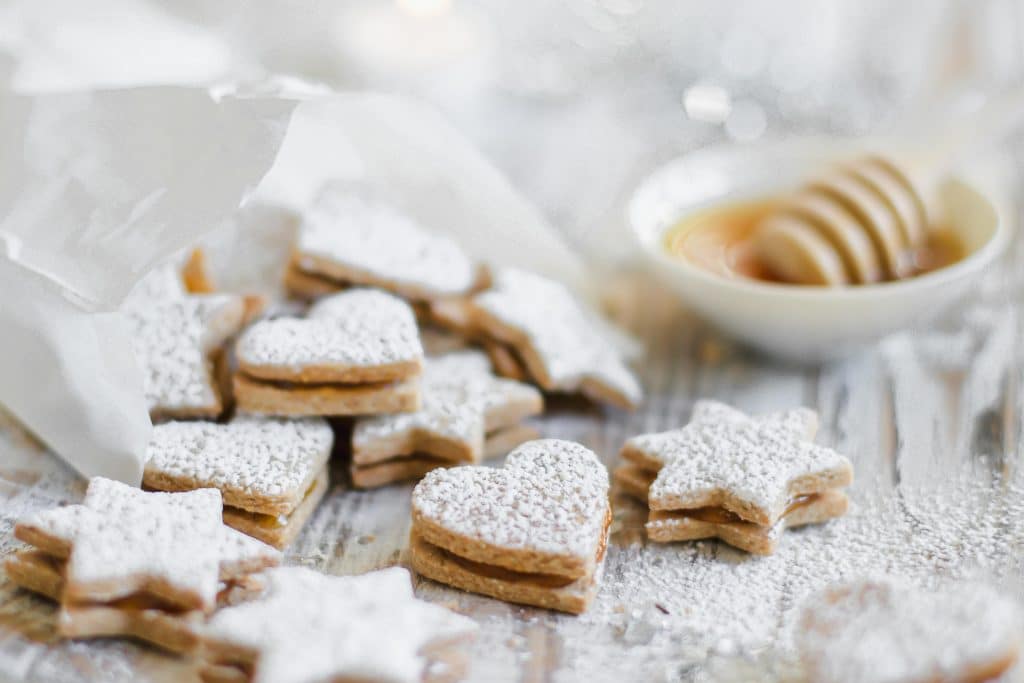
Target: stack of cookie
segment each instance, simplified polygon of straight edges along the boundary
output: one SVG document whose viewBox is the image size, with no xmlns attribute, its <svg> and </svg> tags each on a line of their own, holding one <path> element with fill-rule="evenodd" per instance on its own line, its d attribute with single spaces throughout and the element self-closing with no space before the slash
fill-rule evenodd
<svg viewBox="0 0 1024 683">
<path fill-rule="evenodd" d="M 841 489 L 852 482 L 852 467 L 847 459 L 832 450 L 812 443 L 818 420 L 813 411 L 802 409 L 752 418 L 719 402 L 699 401 L 695 407 L 691 423 L 682 429 L 630 438 L 620 452 L 625 463 L 615 470 L 614 477 L 621 490 L 647 503 L 651 509 L 646 528 L 650 540 L 665 542 L 716 538 L 754 554 L 772 554 L 784 529 L 823 522 L 846 513 L 849 501 Z"/>
<path fill-rule="evenodd" d="M 357 419 L 352 436 L 352 482 L 357 487 L 370 488 L 405 479 L 417 478 L 438 467 L 478 463 L 485 457 L 503 455 L 519 444 L 536 437 L 536 430 L 521 422 L 524 418 L 541 413 L 544 399 L 533 386 L 493 376 L 487 357 L 480 351 L 463 350 L 427 359 L 422 380 L 423 404 L 421 410 L 411 413 Z"/>
<path fill-rule="evenodd" d="M 177 653 L 193 652 L 200 643 L 200 630 L 205 618 L 235 587 L 244 586 L 252 574 L 280 562 L 280 553 L 266 545 L 223 525 L 221 494 L 212 488 L 183 493 L 149 493 L 109 480 L 95 477 L 90 483 L 83 503 L 31 514 L 17 523 L 14 536 L 33 547 L 13 554 L 5 563 L 5 572 L 15 584 L 60 603 L 58 633 L 71 639 L 110 636 L 134 637 Z"/>
<path fill-rule="evenodd" d="M 411 565 L 421 575 L 455 587 L 508 601 L 574 613 L 584 612 L 596 592 L 606 550 L 611 514 L 608 496 L 609 482 L 607 471 L 593 452 L 574 442 L 550 439 L 526 442 L 510 453 L 503 468 L 469 467 L 433 470 L 416 486 L 412 496 Z"/>
<path fill-rule="evenodd" d="M 347 193 L 329 192 L 321 196 L 300 227 L 286 277 L 287 289 L 301 298 L 314 299 L 351 286 L 375 286 L 408 299 L 423 324 L 443 329 L 486 350 L 498 375 L 532 382 L 548 392 L 582 393 L 595 401 L 633 409 L 642 398 L 642 391 L 603 328 L 562 284 L 519 269 L 503 269 L 492 280 L 454 241 L 426 230 L 411 218 L 389 206 Z"/>
</svg>

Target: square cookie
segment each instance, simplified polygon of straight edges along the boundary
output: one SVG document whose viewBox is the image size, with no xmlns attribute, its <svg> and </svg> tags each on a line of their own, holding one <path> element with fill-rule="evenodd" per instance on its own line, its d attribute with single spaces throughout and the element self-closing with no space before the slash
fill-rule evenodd
<svg viewBox="0 0 1024 683">
<path fill-rule="evenodd" d="M 221 491 L 224 502 L 223 519 L 226 524 L 278 548 L 284 548 L 298 534 L 328 488 L 326 467 L 333 445 L 333 433 L 327 422 L 319 418 L 291 420 L 240 415 L 228 423 L 194 422 L 171 422 L 155 426 L 148 448 L 143 483 L 147 488 L 164 491 L 186 491 L 202 488 L 215 488 Z"/>
</svg>

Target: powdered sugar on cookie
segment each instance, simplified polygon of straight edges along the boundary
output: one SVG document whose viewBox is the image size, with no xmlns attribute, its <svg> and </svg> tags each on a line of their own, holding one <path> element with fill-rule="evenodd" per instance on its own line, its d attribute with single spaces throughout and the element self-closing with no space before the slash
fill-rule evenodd
<svg viewBox="0 0 1024 683">
<path fill-rule="evenodd" d="M 834 451 L 801 438 L 790 420 L 740 422 L 729 419 L 718 421 L 700 420 L 662 438 L 657 445 L 661 459 L 666 463 L 649 489 L 649 502 L 652 510 L 676 510 L 718 504 L 758 524 L 772 524 L 781 516 L 792 497 L 848 484 L 852 478 L 852 467 L 847 459 Z"/>
<path fill-rule="evenodd" d="M 980 584 L 958 583 L 929 590 L 883 579 L 855 583 L 831 588 L 807 601 L 797 636 L 798 646 L 811 679 L 825 683 L 923 683 L 927 681 L 963 681 L 988 680 L 1008 668 L 1017 657 L 1022 634 L 1021 615 L 1013 601 Z"/>
<path fill-rule="evenodd" d="M 520 411 L 530 413 L 539 412 L 543 402 L 539 392 L 530 385 L 493 376 L 486 355 L 476 351 L 461 351 L 426 360 L 422 377 L 423 407 L 418 412 L 381 416 L 359 420 L 353 433 L 353 445 L 356 450 L 384 439 L 390 439 L 401 434 L 417 431 L 447 439 L 462 441 L 478 452 L 482 449 L 485 432 L 500 425 L 488 424 L 488 414 L 523 405 Z M 514 422 L 524 415 L 516 413 Z"/>
<path fill-rule="evenodd" d="M 427 231 L 409 216 L 390 206 L 351 194 L 330 193 L 323 196 L 305 217 L 297 239 L 298 265 L 302 270 L 361 284 L 380 286 L 416 298 L 451 296 L 466 293 L 474 286 L 477 278 L 476 267 L 459 245 L 448 237 Z"/>
<path fill-rule="evenodd" d="M 473 621 L 449 610 L 415 599 L 407 570 L 394 568 L 348 577 L 327 576 L 302 567 L 272 569 L 265 573 L 267 588 L 260 599 L 218 611 L 211 619 L 205 631 L 210 644 L 207 653 L 211 664 L 233 665 L 218 655 L 241 649 L 253 655 L 253 682 L 304 683 L 328 680 L 384 680 L 399 683 L 415 683 L 421 680 L 428 662 L 427 651 L 473 637 L 478 629 Z"/>
<path fill-rule="evenodd" d="M 333 434 L 327 422 L 321 419 L 289 420 L 242 416 L 224 424 L 205 422 L 171 422 L 155 426 L 147 451 L 146 475 L 188 482 L 196 488 L 209 487 L 236 492 L 240 496 L 271 497 L 300 496 L 328 459 L 333 442 Z"/>
<path fill-rule="evenodd" d="M 711 424 L 733 424 L 738 426 L 775 425 L 783 432 L 787 433 L 795 439 L 813 439 L 817 429 L 817 414 L 812 410 L 802 407 L 786 411 L 771 413 L 761 416 L 751 417 L 739 410 L 719 401 L 703 399 L 695 403 L 689 425 L 679 429 L 635 436 L 626 441 L 624 451 L 640 454 L 645 460 L 662 465 L 688 452 L 684 448 L 687 437 L 683 432 L 691 425 L 704 423 Z"/>
<path fill-rule="evenodd" d="M 188 416 L 198 415 L 215 416 L 221 411 L 220 399 L 214 387 L 211 375 L 209 354 L 240 328 L 244 320 L 245 306 L 242 298 L 234 295 L 207 295 L 195 296 L 186 294 L 175 271 L 169 267 L 156 270 L 144 279 L 127 298 L 121 308 L 130 326 L 134 353 L 142 371 L 147 402 L 151 413 Z"/>
<path fill-rule="evenodd" d="M 153 583 L 163 585 L 162 597 L 173 600 L 178 597 L 195 607 L 212 608 L 215 602 L 219 570 L 219 548 L 222 530 L 220 492 L 211 488 L 181 494 L 150 493 L 106 479 L 94 478 L 90 483 L 83 505 L 38 512 L 24 519 L 18 524 L 64 540 L 72 546 L 67 571 L 68 592 L 73 596 L 80 587 L 84 597 L 108 600 L 130 594 Z M 103 596 L 93 594 L 93 585 Z"/>
<path fill-rule="evenodd" d="M 636 379 L 624 363 L 618 352 L 564 285 L 532 273 L 515 269 L 504 269 L 497 274 L 492 288 L 472 298 L 475 313 L 486 332 L 506 343 L 514 345 L 522 356 L 532 377 L 545 389 L 570 392 L 581 391 L 599 400 L 607 400 L 626 406 L 636 405 L 642 399 L 642 391 Z"/>
<path fill-rule="evenodd" d="M 609 482 L 607 471 L 592 451 L 575 442 L 548 439 L 527 442 L 508 455 L 504 468 L 463 467 L 430 472 L 414 490 L 412 502 L 413 513 L 454 533 L 507 549 L 521 549 L 593 559 L 602 540 L 607 519 Z"/>
<path fill-rule="evenodd" d="M 370 289 L 353 289 L 326 298 L 311 307 L 305 319 L 285 318 L 260 321 L 246 330 L 239 340 L 235 351 L 242 366 L 269 366 L 298 369 L 304 366 L 377 366 L 405 362 L 418 362 L 424 356 L 413 311 L 405 301 L 381 291 Z"/>
</svg>

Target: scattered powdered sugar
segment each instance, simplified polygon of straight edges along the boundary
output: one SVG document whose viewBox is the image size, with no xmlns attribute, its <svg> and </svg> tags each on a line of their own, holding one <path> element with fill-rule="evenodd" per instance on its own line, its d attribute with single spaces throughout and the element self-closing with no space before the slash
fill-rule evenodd
<svg viewBox="0 0 1024 683">
<path fill-rule="evenodd" d="M 574 442 L 546 438 L 523 444 L 509 454 L 503 468 L 465 467 L 431 471 L 414 489 L 412 501 L 413 511 L 452 532 L 504 548 L 533 550 L 538 552 L 574 556 L 592 562 L 602 540 L 608 505 L 608 472 L 592 451 Z"/>
<path fill-rule="evenodd" d="M 424 653 L 430 646 L 472 637 L 478 628 L 472 620 L 414 597 L 409 574 L 405 569 L 391 568 L 357 576 L 329 576 L 298 566 L 265 571 L 267 587 L 264 595 L 257 600 L 217 611 L 206 627 L 207 636 L 214 640 L 259 651 L 253 682 L 298 683 L 316 680 L 384 680 L 399 683 L 418 683 L 428 661 Z"/>
<path fill-rule="evenodd" d="M 1013 483 L 1002 484 L 994 497 L 991 481 L 978 481 L 967 472 L 963 478 L 950 478 L 940 487 L 917 488 L 905 486 L 894 492 L 855 491 L 849 514 L 826 524 L 787 532 L 773 556 L 755 557 L 716 542 L 644 544 L 638 520 L 632 543 L 616 539 L 610 544 L 602 587 L 590 610 L 576 619 L 560 622 L 565 664 L 554 680 L 606 679 L 608 671 L 629 671 L 638 680 L 667 681 L 792 681 L 796 666 L 793 633 L 808 597 L 830 586 L 873 576 L 899 577 L 914 585 L 931 585 L 938 580 L 978 580 L 999 586 L 1003 580 L 1014 581 L 1024 540 L 1024 528 L 1012 522 L 1024 517 L 1024 489 Z M 1006 587 L 1004 600 L 1013 602 L 1024 586 L 1012 582 Z M 588 639 L 584 642 L 572 638 L 577 631 Z"/>
<path fill-rule="evenodd" d="M 925 589 L 886 579 L 874 579 L 831 588 L 808 601 L 796 635 L 798 647 L 815 680 L 824 683 L 892 683 L 904 681 L 972 680 L 971 672 L 994 665 L 1016 651 L 1022 635 L 1019 608 L 1013 601 L 1003 598 L 987 586 L 971 583 L 957 583 Z"/>
<path fill-rule="evenodd" d="M 306 257 L 313 256 L 335 263 L 343 269 L 354 283 L 388 286 L 384 283 L 395 283 L 400 290 L 407 284 L 429 296 L 450 296 L 466 293 L 476 282 L 476 270 L 474 264 L 460 246 L 450 238 L 427 231 L 410 217 L 393 207 L 351 194 L 328 193 L 322 196 L 306 215 L 298 234 L 297 245 L 300 268 L 314 272 L 318 270 L 314 260 Z"/>
<path fill-rule="evenodd" d="M 150 493 L 110 480 L 98 477 L 91 480 L 83 504 L 34 513 L 20 522 L 71 542 L 72 550 L 68 563 L 68 582 L 125 581 L 141 576 L 157 578 L 166 585 L 199 596 L 207 607 L 212 607 L 215 603 L 219 571 L 218 547 L 221 541 L 221 494 L 216 489 L 203 489 L 186 493 Z"/>
<path fill-rule="evenodd" d="M 795 414 L 789 418 L 741 422 L 731 419 L 716 421 L 702 419 L 667 435 L 660 435 L 657 445 L 664 466 L 650 487 L 649 500 L 652 509 L 684 509 L 705 504 L 709 494 L 725 491 L 764 512 L 772 519 L 777 519 L 785 509 L 790 495 L 787 487 L 794 479 L 806 477 L 819 478 L 828 485 L 851 468 L 849 460 L 830 449 L 803 439 L 803 421 Z"/>
<path fill-rule="evenodd" d="M 187 295 L 174 268 L 167 266 L 153 271 L 134 288 L 121 307 L 131 329 L 133 350 L 143 373 L 145 396 L 151 412 L 177 412 L 209 409 L 217 404 L 217 396 L 211 382 L 208 358 L 210 352 L 238 330 L 244 318 L 244 304 L 241 297 L 233 295 Z"/>
<path fill-rule="evenodd" d="M 311 307 L 305 319 L 279 318 L 257 322 L 243 333 L 236 347 L 237 356 L 241 362 L 256 366 L 262 365 L 295 368 L 311 365 L 375 366 L 422 359 L 423 354 L 413 310 L 405 301 L 380 290 L 368 289 L 352 289 L 324 298 Z"/>
<path fill-rule="evenodd" d="M 493 375 L 486 355 L 478 351 L 466 350 L 426 359 L 421 382 L 422 408 L 416 412 L 373 417 L 358 420 L 353 433 L 353 445 L 357 450 L 380 440 L 411 432 L 423 432 L 476 445 L 478 450 L 482 448 L 484 435 L 492 427 L 487 422 L 487 414 L 515 404 L 542 405 L 542 399 L 538 391 L 530 385 Z"/>
<path fill-rule="evenodd" d="M 253 496 L 300 495 L 313 474 L 320 470 L 329 457 L 333 443 L 333 434 L 325 419 L 288 420 L 247 416 L 240 416 L 225 424 L 197 421 L 170 422 L 155 426 L 147 450 L 146 471 L 185 480 L 197 487 L 211 487 Z"/>
<path fill-rule="evenodd" d="M 507 268 L 497 272 L 492 288 L 474 297 L 474 304 L 505 324 L 522 331 L 543 364 L 549 378 L 547 389 L 575 392 L 580 390 L 586 379 L 606 384 L 635 405 L 642 399 L 642 389 L 618 352 L 568 289 L 562 284 L 527 271 Z"/>
</svg>

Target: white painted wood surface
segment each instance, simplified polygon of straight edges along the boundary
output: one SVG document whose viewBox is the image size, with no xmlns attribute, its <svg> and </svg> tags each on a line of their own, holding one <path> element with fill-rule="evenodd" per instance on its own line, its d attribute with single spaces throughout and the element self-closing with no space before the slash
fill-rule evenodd
<svg viewBox="0 0 1024 683">
<path fill-rule="evenodd" d="M 578 440 L 596 450 L 611 467 L 626 436 L 683 424 L 695 399 L 713 396 L 754 412 L 805 404 L 819 409 L 823 421 L 819 440 L 849 455 L 855 464 L 854 507 L 847 520 L 789 534 L 774 558 L 751 558 L 713 542 L 655 546 L 642 537 L 643 509 L 618 497 L 603 589 L 590 612 L 575 618 L 468 595 L 422 580 L 418 595 L 468 613 L 482 625 L 468 679 L 476 681 L 801 681 L 790 647 L 790 631 L 798 606 L 808 592 L 839 579 L 880 572 L 906 575 L 917 581 L 965 576 L 998 583 L 1010 599 L 1020 600 L 1024 583 L 1024 495 L 1018 487 L 1024 407 L 1024 258 L 1020 247 L 1006 265 L 989 275 L 978 296 L 960 312 L 935 325 L 892 338 L 858 357 L 822 368 L 783 367 L 733 346 L 681 309 L 663 289 L 639 277 L 617 285 L 617 316 L 648 345 L 640 370 L 649 395 L 645 405 L 634 414 L 602 410 L 572 400 L 553 400 L 549 414 L 536 422 L 546 435 Z M 191 664 L 124 641 L 57 642 L 53 635 L 53 609 L 41 600 L 15 589 L 0 576 L 0 679 L 40 682 L 195 680 Z M 343 464 L 335 462 L 333 490 L 287 556 L 289 560 L 332 573 L 357 573 L 402 562 L 408 527 L 409 485 L 359 493 L 345 489 Z M 17 546 L 10 533 L 16 519 L 27 511 L 78 499 L 85 483 L 15 429 L 7 428 L 0 439 L 0 553 Z"/>
</svg>

